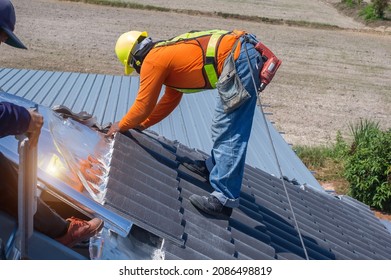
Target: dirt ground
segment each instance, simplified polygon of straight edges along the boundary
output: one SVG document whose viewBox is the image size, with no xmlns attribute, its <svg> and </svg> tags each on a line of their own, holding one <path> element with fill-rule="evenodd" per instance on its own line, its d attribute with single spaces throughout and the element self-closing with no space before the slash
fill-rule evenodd
<svg viewBox="0 0 391 280">
<path fill-rule="evenodd" d="M 227 29 L 243 29 L 255 34 L 282 59 L 283 63 L 271 85 L 263 92 L 262 103 L 269 106 L 265 111 L 273 114 L 268 117 L 283 134 L 287 142 L 296 145 L 320 145 L 334 142 L 337 131 L 342 131 L 343 136 L 349 138 L 349 124 L 358 122 L 361 118 L 378 121 L 383 128 L 391 128 L 391 34 L 389 26 L 372 29 L 340 13 L 331 5 L 338 0 L 298 0 L 293 2 L 289 0 L 276 0 L 262 1 L 262 6 L 256 0 L 215 0 L 211 9 L 209 0 L 157 0 L 131 1 L 145 4 L 181 9 L 222 12 L 299 21 L 317 22 L 338 25 L 342 29 L 321 29 L 269 24 L 207 16 L 119 8 L 56 0 L 13 0 L 17 14 L 16 34 L 28 47 L 27 51 L 15 49 L 5 45 L 1 46 L 0 59 L 0 67 L 96 73 L 122 75 L 123 69 L 114 52 L 114 45 L 119 35 L 129 30 L 147 30 L 153 39 L 165 39 L 190 30 L 218 28 Z"/>
</svg>

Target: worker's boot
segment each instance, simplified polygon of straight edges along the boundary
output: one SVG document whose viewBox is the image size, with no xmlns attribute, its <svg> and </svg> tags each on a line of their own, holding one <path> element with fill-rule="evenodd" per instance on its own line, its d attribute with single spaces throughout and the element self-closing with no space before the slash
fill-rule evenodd
<svg viewBox="0 0 391 280">
<path fill-rule="evenodd" d="M 227 219 L 231 216 L 232 212 L 232 208 L 227 207 L 222 204 L 216 197 L 211 195 L 207 196 L 201 196 L 193 194 L 188 198 L 195 207 L 203 212 L 213 216 L 217 218 L 223 219 Z"/>
</svg>

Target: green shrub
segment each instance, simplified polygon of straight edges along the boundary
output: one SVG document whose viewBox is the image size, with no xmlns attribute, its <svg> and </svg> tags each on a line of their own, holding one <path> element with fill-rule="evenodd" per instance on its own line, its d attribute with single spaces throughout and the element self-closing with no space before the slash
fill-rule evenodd
<svg viewBox="0 0 391 280">
<path fill-rule="evenodd" d="M 361 143 L 366 143 L 370 142 L 370 141 L 373 136 L 373 134 L 377 134 L 380 130 L 380 127 L 378 122 L 376 122 L 368 120 L 363 120 L 361 119 L 359 123 L 355 124 L 350 124 L 349 127 L 351 134 L 353 137 L 353 147 L 358 144 Z"/>
<path fill-rule="evenodd" d="M 389 9 L 389 0 L 371 0 L 371 3 L 365 6 L 359 13 L 359 15 L 363 17 L 364 19 L 368 21 L 373 20 L 384 19 L 386 10 Z"/>
<path fill-rule="evenodd" d="M 375 13 L 378 18 L 384 18 L 384 14 L 389 4 L 389 0 L 371 0 Z"/>
<path fill-rule="evenodd" d="M 316 171 L 315 177 L 320 181 L 332 181 L 336 187 L 341 188 L 337 191 L 341 194 L 346 194 L 374 208 L 385 211 L 391 211 L 391 129 L 383 132 L 380 128 L 379 123 L 367 120 L 362 120 L 356 124 L 349 126 L 352 138 L 351 144 L 347 144 L 342 137 L 340 132 L 337 133 L 336 141 L 334 145 L 317 147 L 295 146 L 295 151 L 304 164 L 309 168 Z"/>
<path fill-rule="evenodd" d="M 373 5 L 367 5 L 359 12 L 359 16 L 360 16 L 366 20 L 367 21 L 372 21 L 380 18 L 377 15 Z"/>
<path fill-rule="evenodd" d="M 390 9 L 390 0 L 371 0 L 371 3 L 364 2 L 363 0 L 342 0 L 341 3 L 342 3 L 347 7 L 352 10 L 356 10 L 359 16 L 363 18 L 367 21 L 370 21 L 381 20 L 385 19 L 387 11 L 391 10 Z"/>
<path fill-rule="evenodd" d="M 349 155 L 346 160 L 345 169 L 345 177 L 350 184 L 349 195 L 362 202 L 377 209 L 388 211 L 391 210 L 391 129 L 385 132 L 380 130 L 378 123 L 370 121 L 362 121 L 358 124 L 351 127 L 351 132 L 354 138 Z"/>
</svg>

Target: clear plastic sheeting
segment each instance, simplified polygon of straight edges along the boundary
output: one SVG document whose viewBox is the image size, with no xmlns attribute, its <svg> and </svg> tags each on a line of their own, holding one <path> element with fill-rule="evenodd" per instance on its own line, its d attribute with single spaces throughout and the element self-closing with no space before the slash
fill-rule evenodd
<svg viewBox="0 0 391 280">
<path fill-rule="evenodd" d="M 109 169 L 108 170 L 114 140 L 105 138 L 104 134 L 90 127 L 70 118 L 64 118 L 47 106 L 39 105 L 37 110 L 45 118 L 38 144 L 38 184 L 41 189 L 45 189 L 67 203 L 85 212 L 86 215 L 97 216 L 105 220 L 105 227 L 124 237 L 128 235 L 133 223 L 128 219 L 104 207 L 104 199 L 106 191 Z M 13 162 L 19 165 L 18 142 L 14 135 L 0 138 L 0 152 Z M 26 99 L 0 91 L 0 102 L 10 102 L 26 108 L 33 108 L 36 104 Z"/>
<path fill-rule="evenodd" d="M 49 108 L 39 105 L 38 110 L 44 119 L 44 126 L 41 131 L 38 146 L 38 168 L 82 193 L 88 193 L 96 201 L 102 204 L 104 199 L 113 143 L 114 141 L 105 137 L 103 134 L 70 118 L 64 118 Z M 10 102 L 27 108 L 34 107 L 35 104 L 25 99 L 5 93 L 0 93 L 0 101 Z M 9 136 L 1 139 L 0 145 L 6 148 L 15 155 L 14 161 L 18 162 L 17 153 L 17 141 L 14 136 Z"/>
<path fill-rule="evenodd" d="M 60 177 L 75 189 L 81 192 L 87 191 L 95 201 L 103 203 L 105 194 L 111 156 L 112 152 L 113 140 L 107 138 L 102 134 L 80 123 L 69 118 L 64 119 L 53 111 L 48 111 L 46 115 L 46 121 L 55 146 L 61 157 L 61 158 L 55 153 L 51 154 L 45 170 L 55 176 Z"/>
</svg>

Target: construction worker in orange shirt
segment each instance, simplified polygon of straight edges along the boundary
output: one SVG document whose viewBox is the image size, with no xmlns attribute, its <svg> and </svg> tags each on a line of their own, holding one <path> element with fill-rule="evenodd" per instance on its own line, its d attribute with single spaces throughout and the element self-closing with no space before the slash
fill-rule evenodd
<svg viewBox="0 0 391 280">
<path fill-rule="evenodd" d="M 166 41 L 155 42 L 148 36 L 147 32 L 133 31 L 126 32 L 118 38 L 115 49 L 118 59 L 124 64 L 125 74 L 130 74 L 135 70 L 140 76 L 140 85 L 136 100 L 127 113 L 120 121 L 113 123 L 106 136 L 111 137 L 117 132 L 122 132 L 132 129 L 143 130 L 159 122 L 169 115 L 178 105 L 184 93 L 192 93 L 217 88 L 218 95 L 212 127 L 212 134 L 213 146 L 211 153 L 212 168 L 210 170 L 209 181 L 214 191 L 207 196 L 191 195 L 189 199 L 194 206 L 203 212 L 219 218 L 227 218 L 232 214 L 232 208 L 239 206 L 239 197 L 241 188 L 248 142 L 250 135 L 260 82 L 259 73 L 263 65 L 263 59 L 259 52 L 255 49 L 255 45 L 258 41 L 255 35 L 239 30 L 230 31 L 220 30 L 205 30 L 186 33 Z M 162 85 L 166 85 L 164 95 L 158 100 Z"/>
</svg>

